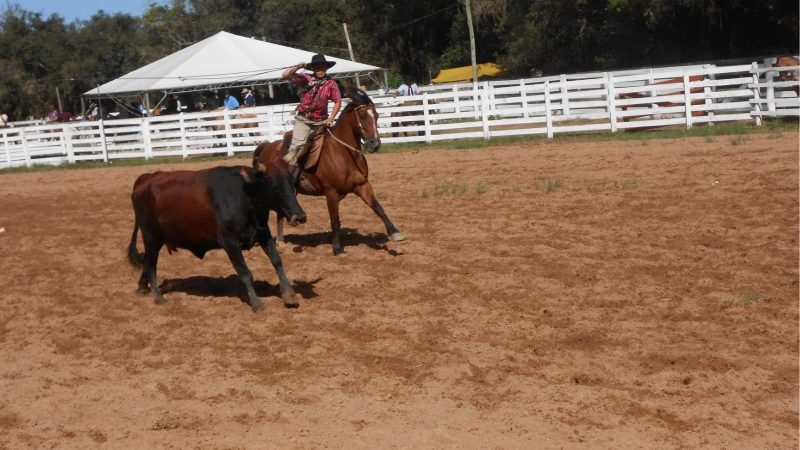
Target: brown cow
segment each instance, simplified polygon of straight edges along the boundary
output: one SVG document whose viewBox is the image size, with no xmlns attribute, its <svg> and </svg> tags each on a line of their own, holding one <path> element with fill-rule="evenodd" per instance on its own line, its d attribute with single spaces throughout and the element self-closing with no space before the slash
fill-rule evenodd
<svg viewBox="0 0 800 450">
<path fill-rule="evenodd" d="M 220 248 L 224 249 L 248 292 L 250 305 L 255 313 L 264 308 L 253 287 L 253 277 L 243 258 L 242 249 L 248 250 L 256 244 L 260 245 L 269 258 L 280 279 L 281 296 L 286 306 L 297 306 L 296 296 L 283 270 L 281 259 L 271 235 L 267 220 L 270 209 L 288 218 L 293 226 L 305 222 L 306 216 L 297 201 L 292 184 L 293 179 L 281 159 L 267 166 L 259 165 L 256 169 L 244 167 L 219 167 L 197 171 L 156 172 L 141 175 L 135 182 L 131 196 L 135 215 L 135 223 L 128 251 L 128 259 L 134 266 L 143 268 L 138 284 L 138 290 L 142 293 L 152 290 L 155 303 L 163 303 L 164 299 L 157 281 L 157 262 L 160 249 L 166 245 L 170 253 L 178 248 L 188 249 L 201 260 L 207 251 Z M 139 254 L 136 246 L 138 229 L 141 229 L 145 254 Z"/>
</svg>

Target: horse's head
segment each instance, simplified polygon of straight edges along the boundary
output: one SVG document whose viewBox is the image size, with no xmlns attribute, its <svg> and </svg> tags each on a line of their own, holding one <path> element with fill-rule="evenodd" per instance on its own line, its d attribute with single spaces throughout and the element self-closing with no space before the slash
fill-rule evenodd
<svg viewBox="0 0 800 450">
<path fill-rule="evenodd" d="M 356 136 L 359 140 L 363 141 L 363 146 L 371 153 L 377 152 L 381 145 L 378 129 L 378 114 L 373 102 L 367 94 L 350 83 L 345 89 L 345 97 L 349 98 L 351 102 L 344 110 L 343 115 L 354 115 L 358 125 L 358 132 L 361 134 Z"/>
<path fill-rule="evenodd" d="M 783 67 L 800 66 L 800 60 L 793 56 L 785 55 L 777 58 L 776 62 L 774 66 L 777 67 Z M 785 70 L 783 71 L 779 70 L 779 78 L 783 81 L 800 81 L 800 69 L 795 69 L 791 70 Z"/>
</svg>

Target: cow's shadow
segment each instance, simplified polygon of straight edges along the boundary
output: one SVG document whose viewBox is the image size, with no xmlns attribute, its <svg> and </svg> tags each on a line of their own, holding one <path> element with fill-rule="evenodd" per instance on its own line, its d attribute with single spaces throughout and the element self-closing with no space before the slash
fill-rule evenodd
<svg viewBox="0 0 800 450">
<path fill-rule="evenodd" d="M 390 248 L 386 245 L 389 241 L 388 236 L 384 233 L 376 233 L 362 234 L 351 228 L 343 228 L 340 229 L 340 241 L 343 247 L 347 247 L 365 245 L 372 249 L 377 250 L 384 251 L 392 256 L 397 256 L 405 254 Z M 324 232 L 305 234 L 290 234 L 284 235 L 284 239 L 287 244 L 293 244 L 296 246 L 292 250 L 296 253 L 302 252 L 304 247 L 331 246 L 331 231 Z"/>
<path fill-rule="evenodd" d="M 204 297 L 231 297 L 240 299 L 244 304 L 249 302 L 246 288 L 237 275 L 230 275 L 225 277 L 194 276 L 183 278 L 165 279 L 160 286 L 163 294 L 175 292 L 182 292 L 189 295 Z M 313 288 L 322 278 L 308 281 L 294 281 L 291 286 L 303 299 L 311 299 L 319 296 Z M 280 300 L 280 286 L 256 280 L 254 286 L 257 295 L 262 298 L 276 297 Z"/>
</svg>

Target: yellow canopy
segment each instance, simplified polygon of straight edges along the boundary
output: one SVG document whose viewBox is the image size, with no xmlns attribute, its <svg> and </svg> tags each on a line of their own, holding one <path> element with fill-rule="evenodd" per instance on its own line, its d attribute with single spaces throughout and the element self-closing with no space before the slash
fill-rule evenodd
<svg viewBox="0 0 800 450">
<path fill-rule="evenodd" d="M 437 77 L 431 80 L 432 83 L 444 83 L 471 80 L 472 78 L 472 66 L 467 66 L 463 67 L 460 67 L 448 69 L 442 69 L 437 76 Z M 477 69 L 478 77 L 487 76 L 495 76 L 500 75 L 504 72 L 500 67 L 493 63 L 485 63 L 481 64 L 477 64 Z"/>
</svg>

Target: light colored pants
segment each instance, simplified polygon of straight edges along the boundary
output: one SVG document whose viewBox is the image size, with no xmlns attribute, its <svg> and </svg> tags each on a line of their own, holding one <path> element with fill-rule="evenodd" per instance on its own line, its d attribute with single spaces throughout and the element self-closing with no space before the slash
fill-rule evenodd
<svg viewBox="0 0 800 450">
<path fill-rule="evenodd" d="M 306 145 L 309 139 L 314 133 L 325 122 L 318 122 L 312 121 L 300 115 L 296 115 L 294 124 L 292 141 L 283 158 L 289 165 L 297 165 L 297 160 L 307 153 L 308 149 Z"/>
</svg>

